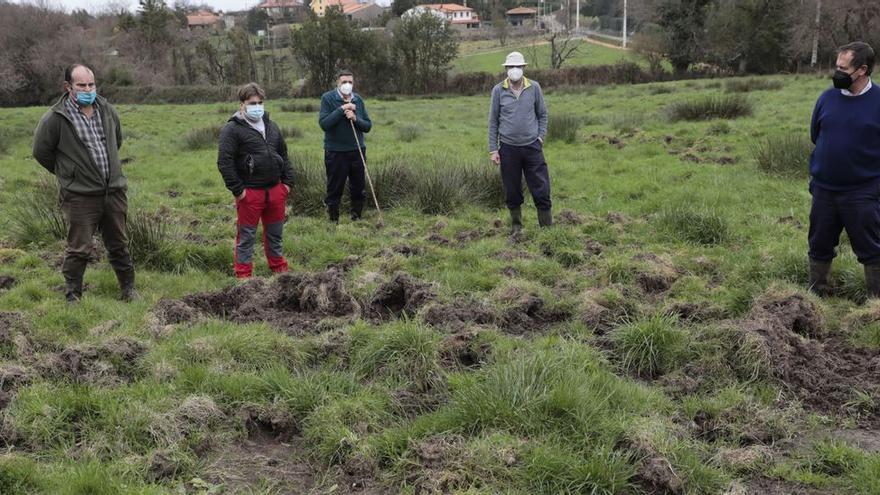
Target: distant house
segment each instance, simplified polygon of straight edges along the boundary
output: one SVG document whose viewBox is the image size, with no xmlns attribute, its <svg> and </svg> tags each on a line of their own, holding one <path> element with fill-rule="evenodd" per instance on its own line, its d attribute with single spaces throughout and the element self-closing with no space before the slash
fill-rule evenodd
<svg viewBox="0 0 880 495">
<path fill-rule="evenodd" d="M 202 10 L 186 15 L 188 29 L 216 29 L 223 26 L 222 21 L 220 16 L 210 11 Z"/>
<path fill-rule="evenodd" d="M 302 0 L 265 0 L 256 7 L 263 10 L 274 20 L 297 17 L 296 16 L 306 8 Z"/>
<path fill-rule="evenodd" d="M 366 3 L 351 3 L 343 6 L 343 13 L 349 21 L 357 21 L 368 24 L 380 18 L 387 9 L 371 1 Z"/>
<path fill-rule="evenodd" d="M 517 7 L 507 11 L 506 16 L 509 23 L 514 26 L 521 26 L 525 23 L 534 21 L 537 16 L 537 9 L 528 7 Z"/>
<path fill-rule="evenodd" d="M 425 12 L 430 12 L 448 21 L 452 26 L 460 28 L 479 28 L 481 22 L 474 9 L 462 5 L 451 3 L 443 3 L 439 4 L 427 4 L 415 6 L 403 13 L 402 17 L 407 17 L 415 15 L 420 15 Z"/>
<path fill-rule="evenodd" d="M 349 5 L 356 5 L 360 3 L 358 0 L 311 0 L 310 4 L 309 4 L 313 12 L 320 17 L 323 17 L 327 9 L 335 6 L 339 7 L 344 11 L 345 7 Z"/>
</svg>

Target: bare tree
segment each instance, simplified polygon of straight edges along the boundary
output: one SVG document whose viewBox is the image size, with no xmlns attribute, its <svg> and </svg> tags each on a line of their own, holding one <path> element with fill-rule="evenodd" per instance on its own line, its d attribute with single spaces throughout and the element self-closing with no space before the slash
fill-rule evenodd
<svg viewBox="0 0 880 495">
<path fill-rule="evenodd" d="M 565 61 L 572 57 L 580 47 L 581 41 L 569 35 L 563 37 L 559 37 L 559 33 L 553 33 L 548 39 L 551 46 L 550 69 L 556 69 L 561 68 Z"/>
</svg>

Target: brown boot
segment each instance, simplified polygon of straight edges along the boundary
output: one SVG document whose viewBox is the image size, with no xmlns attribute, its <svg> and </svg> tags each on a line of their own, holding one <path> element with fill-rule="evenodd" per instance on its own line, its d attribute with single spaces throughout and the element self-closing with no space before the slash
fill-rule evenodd
<svg viewBox="0 0 880 495">
<path fill-rule="evenodd" d="M 810 262 L 810 272 L 809 289 L 814 293 L 822 297 L 829 295 L 830 289 L 828 282 L 828 279 L 831 267 L 831 262 L 820 261 L 811 259 Z"/>
</svg>

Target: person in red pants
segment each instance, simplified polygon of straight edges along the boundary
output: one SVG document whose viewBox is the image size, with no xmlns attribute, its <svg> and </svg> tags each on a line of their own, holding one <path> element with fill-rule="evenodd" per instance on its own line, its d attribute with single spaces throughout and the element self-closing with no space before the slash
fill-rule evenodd
<svg viewBox="0 0 880 495">
<path fill-rule="evenodd" d="M 288 266 L 282 251 L 286 199 L 293 186 L 293 174 L 285 141 L 277 124 L 271 120 L 264 110 L 265 92 L 257 83 L 248 83 L 240 88 L 238 93 L 240 109 L 231 116 L 221 132 L 219 140 L 218 167 L 226 186 L 234 196 L 237 213 L 237 230 L 234 254 L 234 269 L 236 278 L 247 278 L 253 275 L 253 255 L 258 223 L 263 220 L 263 243 L 269 267 L 275 273 L 287 272 Z"/>
</svg>

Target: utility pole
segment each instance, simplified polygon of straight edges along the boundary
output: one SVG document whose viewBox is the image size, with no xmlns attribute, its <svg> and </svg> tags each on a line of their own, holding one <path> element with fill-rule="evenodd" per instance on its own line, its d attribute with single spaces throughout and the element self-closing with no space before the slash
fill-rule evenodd
<svg viewBox="0 0 880 495">
<path fill-rule="evenodd" d="M 811 67 L 815 67 L 817 63 L 818 47 L 818 42 L 820 25 L 821 7 L 822 0 L 816 0 L 816 12 L 813 36 L 812 52 L 811 57 Z"/>
<path fill-rule="evenodd" d="M 623 24 L 622 29 L 623 33 L 622 43 L 622 47 L 625 48 L 627 47 L 627 0 L 623 0 Z"/>
<path fill-rule="evenodd" d="M 580 0 L 576 0 L 576 15 L 575 30 L 577 34 L 579 31 L 579 25 L 580 17 L 579 10 Z"/>
</svg>

